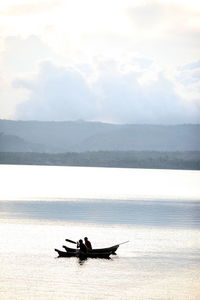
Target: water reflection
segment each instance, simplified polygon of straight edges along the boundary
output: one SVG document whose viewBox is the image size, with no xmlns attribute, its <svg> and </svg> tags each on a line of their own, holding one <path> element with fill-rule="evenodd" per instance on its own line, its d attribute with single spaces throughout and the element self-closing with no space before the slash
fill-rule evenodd
<svg viewBox="0 0 200 300">
<path fill-rule="evenodd" d="M 119 201 L 103 200 L 105 201 L 90 200 L 86 201 L 82 200 L 78 201 L 0 201 L 0 218 L 19 219 L 61 221 L 67 222 L 84 223 L 122 224 L 126 225 L 145 226 L 167 227 L 196 228 L 200 228 L 200 202 L 184 201 L 183 202 L 177 201 Z"/>
</svg>

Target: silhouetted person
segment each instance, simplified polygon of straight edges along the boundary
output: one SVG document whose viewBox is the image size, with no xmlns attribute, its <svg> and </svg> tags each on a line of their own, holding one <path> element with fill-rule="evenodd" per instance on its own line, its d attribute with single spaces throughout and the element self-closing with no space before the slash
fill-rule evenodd
<svg viewBox="0 0 200 300">
<path fill-rule="evenodd" d="M 87 237 L 84 238 L 85 244 L 85 246 L 89 249 L 91 250 L 92 248 L 91 242 L 89 241 Z"/>
<path fill-rule="evenodd" d="M 86 254 L 87 252 L 87 248 L 83 242 L 83 241 L 84 240 L 80 239 L 77 245 L 77 248 L 81 248 L 80 249 L 81 252 Z"/>
</svg>

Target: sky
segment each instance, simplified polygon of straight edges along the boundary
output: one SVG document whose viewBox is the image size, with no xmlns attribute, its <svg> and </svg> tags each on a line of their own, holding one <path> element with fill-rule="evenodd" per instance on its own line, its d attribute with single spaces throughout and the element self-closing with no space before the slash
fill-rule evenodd
<svg viewBox="0 0 200 300">
<path fill-rule="evenodd" d="M 59 121 L 76 120 L 97 121 L 113 123 L 166 124 L 200 123 L 200 1 L 193 0 L 85 0 L 1 0 L 0 5 L 0 119 Z"/>
</svg>

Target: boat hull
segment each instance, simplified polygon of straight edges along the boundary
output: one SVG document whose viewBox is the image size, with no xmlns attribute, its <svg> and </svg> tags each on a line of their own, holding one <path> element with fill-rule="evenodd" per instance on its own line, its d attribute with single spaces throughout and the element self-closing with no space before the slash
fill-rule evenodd
<svg viewBox="0 0 200 300">
<path fill-rule="evenodd" d="M 82 259 L 91 258 L 102 258 L 106 259 L 110 258 L 111 252 L 107 252 L 97 253 L 99 252 L 94 253 L 90 252 L 86 253 L 81 253 L 83 252 L 77 251 L 77 250 L 73 252 L 67 251 L 62 251 L 58 249 L 55 249 L 55 250 L 58 254 L 59 257 L 78 257 Z"/>
</svg>

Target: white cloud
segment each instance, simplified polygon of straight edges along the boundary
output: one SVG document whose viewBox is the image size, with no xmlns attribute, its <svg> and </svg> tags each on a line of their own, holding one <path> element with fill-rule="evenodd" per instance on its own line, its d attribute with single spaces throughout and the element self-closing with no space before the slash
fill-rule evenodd
<svg viewBox="0 0 200 300">
<path fill-rule="evenodd" d="M 56 8 L 60 6 L 60 5 L 63 1 L 62 0 L 34 1 L 24 1 L 19 0 L 17 1 L 12 1 L 6 0 L 2 5 L 0 12 L 0 15 L 9 16 L 20 16 L 44 13 L 51 11 Z"/>
<path fill-rule="evenodd" d="M 185 99 L 189 102 L 197 103 L 196 104 L 196 106 L 200 107 L 200 61 L 197 62 L 185 65 L 179 68 L 177 72 L 176 78 L 177 86 L 177 90 L 183 99 Z"/>
<path fill-rule="evenodd" d="M 199 60 L 200 4 L 193 0 L 151 0 L 147 1 L 135 0 L 104 0 L 100 1 L 90 0 L 59 1 L 7 0 L 0 3 L 1 16 L 0 23 L 0 53 L 1 71 L 3 79 L 1 86 L 1 107 L 2 117 L 12 117 L 17 106 L 17 116 L 21 118 L 48 119 L 74 119 L 78 118 L 122 122 L 197 122 L 199 115 L 199 68 L 184 67 L 186 69 L 177 69 L 178 66 L 187 64 Z M 39 61 L 49 60 L 38 69 Z M 15 86 L 11 84 L 16 77 Z M 27 102 L 18 106 L 25 100 Z"/>
<path fill-rule="evenodd" d="M 39 61 L 44 59 L 49 56 L 53 57 L 51 50 L 36 36 L 32 35 L 26 38 L 10 36 L 4 39 L 4 47 L 1 53 L 1 57 L 2 61 L 1 67 L 4 71 L 4 74 L 18 74 L 26 72 L 31 72 L 36 71 L 37 67 Z"/>
<path fill-rule="evenodd" d="M 28 95 L 29 91 L 20 88 L 18 89 L 12 86 L 12 82 L 6 78 L 2 75 L 1 76 L 2 72 L 0 72 L 0 118 L 2 119 L 6 118 L 7 119 L 15 119 L 17 106 L 28 98 Z"/>
<path fill-rule="evenodd" d="M 24 119 L 57 120 L 75 120 L 80 118 L 86 120 L 94 120 L 121 123 L 160 123 L 164 124 L 179 123 L 196 123 L 200 118 L 200 111 L 199 106 L 192 102 L 185 101 L 176 91 L 176 84 L 162 73 L 155 69 L 154 80 L 140 81 L 150 67 L 153 73 L 152 64 L 144 64 L 145 60 L 140 59 L 133 59 L 133 70 L 125 70 L 124 65 L 120 65 L 114 60 L 110 61 L 100 60 L 95 66 L 95 71 L 93 81 L 91 72 L 83 74 L 78 69 L 74 69 L 67 67 L 60 67 L 48 62 L 42 64 L 39 72 L 34 78 L 30 79 L 19 80 L 15 82 L 15 86 L 26 89 L 30 92 L 30 96 L 27 101 L 18 106 L 17 113 L 17 118 Z"/>
<path fill-rule="evenodd" d="M 198 47 L 199 43 L 199 35 L 200 25 L 199 21 L 200 5 L 194 1 L 190 1 L 190 6 L 184 1 L 157 0 L 141 1 L 122 0 L 116 1 L 112 0 L 106 1 L 85 0 L 63 1 L 28 1 L 16 0 L 7 2 L 14 5 L 5 5 L 10 15 L 1 17 L 0 24 L 8 34 L 26 37 L 32 35 L 36 35 L 48 44 L 52 51 L 64 59 L 75 61 L 101 55 L 120 57 L 121 55 L 125 56 L 131 53 L 136 53 L 142 56 L 147 56 L 151 59 L 156 60 L 161 64 L 168 65 L 180 65 L 198 59 L 199 55 Z M 34 17 L 37 12 L 37 21 Z"/>
<path fill-rule="evenodd" d="M 141 58 L 132 60 L 133 68 L 126 73 L 118 71 L 115 65 L 112 73 L 108 71 L 106 65 L 105 72 L 101 69 L 101 73 L 95 84 L 95 88 L 99 93 L 99 119 L 110 120 L 114 122 L 143 123 L 172 123 L 197 122 L 200 118 L 200 112 L 199 107 L 196 107 L 196 103 L 185 101 L 177 92 L 176 82 L 169 78 L 162 72 L 156 69 L 153 64 L 143 64 L 143 60 Z M 152 77 L 149 77 L 150 73 Z"/>
<path fill-rule="evenodd" d="M 41 64 L 39 73 L 34 79 L 16 80 L 14 85 L 17 87 L 23 88 L 30 91 L 30 96 L 25 103 L 19 105 L 16 114 L 18 118 L 25 119 L 54 120 L 73 120 L 81 117 L 85 119 L 90 118 L 94 113 L 94 105 L 90 89 L 87 85 L 85 80 L 81 73 L 70 68 L 59 67 L 49 62 L 45 62 Z"/>
<path fill-rule="evenodd" d="M 141 51 L 141 55 L 147 55 L 166 67 L 169 65 L 176 66 L 199 59 L 199 52 L 200 22 L 194 21 L 200 18 L 200 6 L 196 4 L 196 7 L 182 4 L 177 1 L 159 1 L 153 0 L 151 1 L 141 1 L 141 4 L 137 6 L 131 6 L 127 8 L 127 15 L 131 21 L 132 25 L 129 29 L 132 37 L 137 43 L 133 42 L 133 48 Z"/>
</svg>

